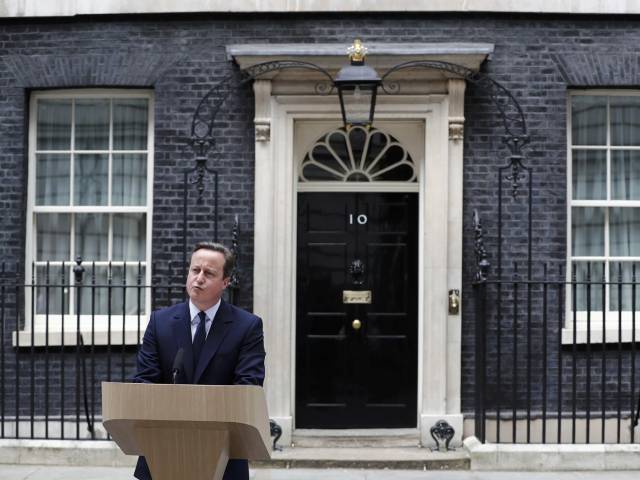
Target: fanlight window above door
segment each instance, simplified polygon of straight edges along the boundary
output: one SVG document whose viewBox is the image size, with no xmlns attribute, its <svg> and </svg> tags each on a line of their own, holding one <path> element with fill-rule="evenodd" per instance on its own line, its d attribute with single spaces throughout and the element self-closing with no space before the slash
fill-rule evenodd
<svg viewBox="0 0 640 480">
<path fill-rule="evenodd" d="M 416 165 L 406 149 L 392 136 L 376 128 L 368 129 L 356 126 L 351 128 L 347 131 L 343 128 L 330 131 L 315 143 L 302 160 L 299 170 L 299 181 L 304 182 L 330 181 L 355 182 L 417 182 L 417 176 Z"/>
</svg>

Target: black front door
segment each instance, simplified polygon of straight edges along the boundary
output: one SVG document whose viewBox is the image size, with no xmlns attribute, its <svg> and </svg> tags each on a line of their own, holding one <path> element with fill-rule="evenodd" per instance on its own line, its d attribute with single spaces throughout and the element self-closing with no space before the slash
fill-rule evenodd
<svg viewBox="0 0 640 480">
<path fill-rule="evenodd" d="M 416 427 L 417 423 L 418 199 L 418 193 L 299 193 L 298 198 L 298 215 L 296 409 L 296 428 L 373 428 Z"/>
</svg>

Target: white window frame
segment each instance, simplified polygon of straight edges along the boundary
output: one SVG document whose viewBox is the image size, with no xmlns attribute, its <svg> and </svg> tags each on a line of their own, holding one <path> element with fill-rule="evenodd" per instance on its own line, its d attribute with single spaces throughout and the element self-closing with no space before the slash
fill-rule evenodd
<svg viewBox="0 0 640 480">
<path fill-rule="evenodd" d="M 592 89 L 569 91 L 567 98 L 567 247 L 566 275 L 567 287 L 565 294 L 566 309 L 565 324 L 562 333 L 562 344 L 581 343 L 602 343 L 603 339 L 608 343 L 632 342 L 634 316 L 632 311 L 623 310 L 620 318 L 617 310 L 610 311 L 610 288 L 606 288 L 604 309 L 605 314 L 603 330 L 603 311 L 591 310 L 589 318 L 586 311 L 575 311 L 576 330 L 574 336 L 574 314 L 572 306 L 572 291 L 570 286 L 574 261 L 603 262 L 606 282 L 610 280 L 610 263 L 625 262 L 640 262 L 640 257 L 633 256 L 615 257 L 609 255 L 609 207 L 629 207 L 640 208 L 640 200 L 611 200 L 611 152 L 617 150 L 640 150 L 640 146 L 611 146 L 610 97 L 618 96 L 640 96 L 640 90 L 621 90 Z M 606 144 L 597 146 L 581 145 L 572 145 L 572 99 L 577 96 L 607 96 L 607 123 Z M 606 150 L 606 200 L 573 200 L 573 150 Z M 603 207 L 605 211 L 604 256 L 572 256 L 572 207 Z M 640 340 L 640 285 L 637 292 L 637 309 L 635 313 L 636 340 Z M 592 288 L 592 295 L 601 297 L 601 289 L 597 286 Z M 640 280 L 640 268 L 637 268 L 637 275 Z"/>
<path fill-rule="evenodd" d="M 146 213 L 146 258 L 142 263 L 145 268 L 143 285 L 150 285 L 152 258 L 151 247 L 153 206 L 154 138 L 154 96 L 152 90 L 114 89 L 72 89 L 51 91 L 35 91 L 31 94 L 29 110 L 28 151 L 28 182 L 25 257 L 25 284 L 31 285 L 33 261 L 36 255 L 35 218 L 36 213 Z M 147 151 L 147 193 L 145 206 L 37 206 L 35 201 L 36 179 L 35 171 L 36 163 L 37 105 L 40 99 L 82 99 L 84 98 L 143 98 L 148 100 Z M 25 324 L 23 330 L 13 333 L 13 345 L 26 347 L 35 346 L 76 345 L 78 316 L 73 312 L 75 300 L 73 288 L 69 294 L 69 314 L 48 316 L 48 336 L 46 332 L 46 316 L 32 311 L 32 287 L 26 286 L 24 294 Z M 85 344 L 90 344 L 93 337 L 93 345 L 105 345 L 109 342 L 116 345 L 129 344 L 138 344 L 147 324 L 151 305 L 151 297 L 149 289 L 143 289 L 144 313 L 133 315 L 112 314 L 109 327 L 108 315 L 80 314 L 80 330 Z M 111 176 L 112 134 L 110 130 L 108 192 L 111 199 Z M 91 266 L 84 263 L 85 271 L 83 284 L 87 285 L 91 280 Z M 121 266 L 125 262 L 111 262 L 112 266 Z M 69 194 L 73 199 L 73 182 Z M 64 325 L 64 338 L 61 336 Z M 71 153 L 75 149 L 71 144 Z M 138 264 L 129 261 L 129 265 Z M 72 234 L 71 243 L 74 239 Z"/>
</svg>

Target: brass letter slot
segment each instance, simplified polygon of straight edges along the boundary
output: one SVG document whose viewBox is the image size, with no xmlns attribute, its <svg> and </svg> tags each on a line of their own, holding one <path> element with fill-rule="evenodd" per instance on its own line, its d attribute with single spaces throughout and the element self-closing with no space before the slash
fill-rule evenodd
<svg viewBox="0 0 640 480">
<path fill-rule="evenodd" d="M 361 291 L 343 290 L 343 304 L 372 304 L 372 292 L 369 290 Z"/>
</svg>

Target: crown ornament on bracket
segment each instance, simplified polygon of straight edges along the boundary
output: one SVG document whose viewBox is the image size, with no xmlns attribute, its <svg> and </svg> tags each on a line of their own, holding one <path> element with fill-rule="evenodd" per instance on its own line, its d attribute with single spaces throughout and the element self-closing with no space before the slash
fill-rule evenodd
<svg viewBox="0 0 640 480">
<path fill-rule="evenodd" d="M 357 64 L 363 64 L 366 55 L 368 51 L 367 47 L 364 46 L 359 38 L 356 38 L 351 46 L 347 48 L 347 53 L 352 65 Z"/>
</svg>

